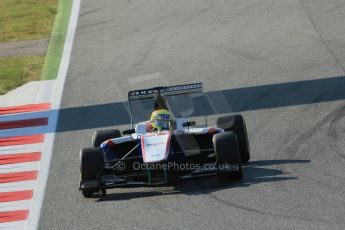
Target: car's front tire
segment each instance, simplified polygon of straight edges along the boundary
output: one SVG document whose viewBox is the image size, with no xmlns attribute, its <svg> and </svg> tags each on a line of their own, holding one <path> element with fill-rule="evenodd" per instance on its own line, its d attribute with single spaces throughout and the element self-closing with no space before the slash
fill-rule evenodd
<svg viewBox="0 0 345 230">
<path fill-rule="evenodd" d="M 95 191 L 96 192 L 95 190 L 94 190 L 83 190 L 81 191 L 83 196 L 86 198 L 91 198 Z"/>
<path fill-rule="evenodd" d="M 218 171 L 217 173 L 218 179 L 221 182 L 232 180 L 241 180 L 243 177 L 243 173 L 241 163 L 241 158 L 239 150 L 237 138 L 235 133 L 231 131 L 217 134 L 216 133 L 213 137 L 214 146 L 216 155 Z M 229 171 L 227 166 L 231 167 L 232 166 L 236 166 L 239 168 L 235 171 Z"/>
<path fill-rule="evenodd" d="M 81 180 L 81 184 L 88 181 L 93 181 L 97 180 L 99 175 L 101 175 L 104 169 L 104 156 L 103 151 L 99 148 L 85 148 L 81 150 L 80 155 L 80 166 Z M 98 189 L 84 189 L 83 188 L 82 193 L 85 198 L 90 198 L 93 194 L 94 193 L 98 191 Z"/>
</svg>

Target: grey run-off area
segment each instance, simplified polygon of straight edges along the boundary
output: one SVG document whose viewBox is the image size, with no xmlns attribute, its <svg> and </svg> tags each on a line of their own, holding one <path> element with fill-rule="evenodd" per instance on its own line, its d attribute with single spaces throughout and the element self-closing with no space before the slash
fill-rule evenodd
<svg viewBox="0 0 345 230">
<path fill-rule="evenodd" d="M 235 1 L 213 0 L 166 1 L 83 0 L 65 88 L 46 194 L 41 214 L 40 229 L 181 229 L 345 229 L 345 65 L 345 2 L 341 0 L 261 0 Z M 157 84 L 170 85 L 203 81 L 208 96 L 224 101 L 211 110 L 213 120 L 225 113 L 242 112 L 247 122 L 253 161 L 244 167 L 244 181 L 219 187 L 214 177 L 183 182 L 178 187 L 126 189 L 114 189 L 103 199 L 84 199 L 78 190 L 79 176 L 79 150 L 90 145 L 93 130 L 109 127 L 128 128 L 127 111 L 125 105 L 127 90 L 153 86 Z"/>
</svg>

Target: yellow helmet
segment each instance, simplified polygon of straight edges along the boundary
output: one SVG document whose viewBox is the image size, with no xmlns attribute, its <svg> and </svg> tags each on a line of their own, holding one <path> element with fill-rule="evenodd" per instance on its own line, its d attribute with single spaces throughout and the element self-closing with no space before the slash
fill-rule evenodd
<svg viewBox="0 0 345 230">
<path fill-rule="evenodd" d="M 173 116 L 171 112 L 165 109 L 160 109 L 152 112 L 150 120 L 151 120 L 152 128 L 159 130 L 169 130 L 170 128 L 170 124 L 173 118 Z"/>
</svg>

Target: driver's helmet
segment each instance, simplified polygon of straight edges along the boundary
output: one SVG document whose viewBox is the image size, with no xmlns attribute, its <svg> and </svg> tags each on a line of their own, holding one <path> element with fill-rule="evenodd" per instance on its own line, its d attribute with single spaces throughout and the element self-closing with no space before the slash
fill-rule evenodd
<svg viewBox="0 0 345 230">
<path fill-rule="evenodd" d="M 159 109 L 154 111 L 153 111 L 150 119 L 152 128 L 158 130 L 169 130 L 171 125 L 171 121 L 173 120 L 173 116 L 171 112 L 169 110 L 163 109 Z"/>
</svg>

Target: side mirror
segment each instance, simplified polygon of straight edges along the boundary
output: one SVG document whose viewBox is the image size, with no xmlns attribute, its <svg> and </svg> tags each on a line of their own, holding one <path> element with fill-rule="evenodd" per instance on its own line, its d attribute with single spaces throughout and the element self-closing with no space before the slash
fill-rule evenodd
<svg viewBox="0 0 345 230">
<path fill-rule="evenodd" d="M 184 127 L 188 127 L 197 125 L 196 124 L 196 122 L 195 121 L 191 121 L 189 122 L 185 122 L 181 125 Z"/>
<path fill-rule="evenodd" d="M 125 129 L 127 130 L 123 130 L 122 133 L 124 135 L 129 135 L 135 133 L 135 129 Z"/>
</svg>

